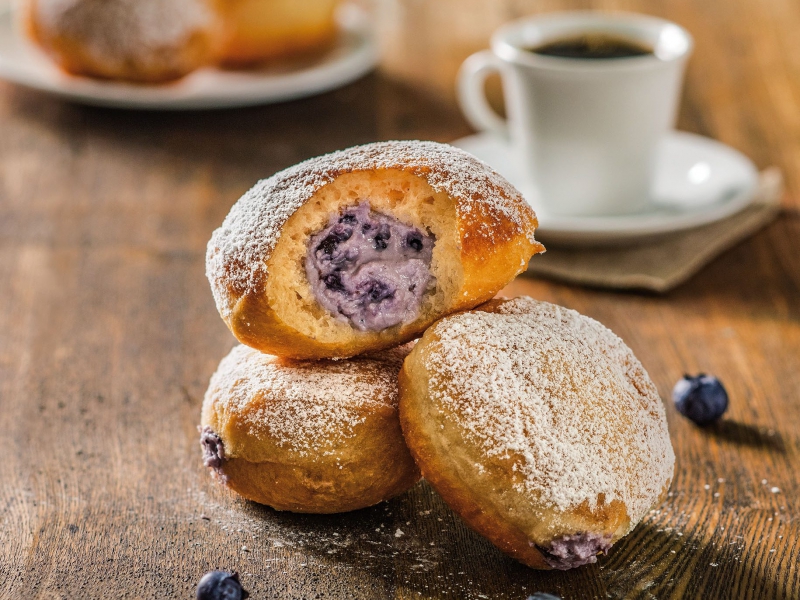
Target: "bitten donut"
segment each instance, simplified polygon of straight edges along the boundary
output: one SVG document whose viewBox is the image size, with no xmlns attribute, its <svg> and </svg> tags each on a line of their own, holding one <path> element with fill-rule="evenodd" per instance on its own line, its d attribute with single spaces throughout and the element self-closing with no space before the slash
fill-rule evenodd
<svg viewBox="0 0 800 600">
<path fill-rule="evenodd" d="M 281 510 L 309 513 L 333 513 L 349 511 L 373 505 L 404 492 L 419 480 L 419 473 L 403 440 L 397 413 L 397 375 L 407 350 L 402 348 L 367 357 L 339 361 L 299 362 L 262 354 L 245 346 L 236 346 L 221 363 L 212 378 L 203 404 L 201 438 L 205 464 L 216 472 L 219 480 L 246 498 Z"/>
<path fill-rule="evenodd" d="M 433 322 L 451 312 L 470 308 L 493 297 L 508 282 L 525 269 L 532 255 L 544 249 L 534 238 L 537 217 L 519 193 L 508 182 L 482 162 L 457 148 L 432 142 L 386 142 L 357 147 L 306 161 L 257 184 L 234 205 L 221 227 L 215 231 L 207 247 L 206 270 L 220 314 L 238 341 L 267 353 L 296 358 L 346 357 L 394 346 L 417 337 Z"/>
<path fill-rule="evenodd" d="M 663 405 L 644 368 L 621 339 L 595 320 L 555 305 L 523 297 L 510 300 L 494 300 L 473 311 L 447 317 L 428 329 L 406 360 L 400 375 L 400 419 L 407 442 L 423 475 L 447 502 L 473 528 L 511 556 L 533 568 L 568 569 L 592 562 L 632 529 L 666 493 L 673 476 L 674 460 Z"/>
<path fill-rule="evenodd" d="M 222 37 L 220 60 L 223 64 L 234 66 L 244 66 L 268 60 L 321 49 L 331 44 L 337 34 L 334 11 L 339 0 L 215 0 L 222 25 Z"/>
<path fill-rule="evenodd" d="M 218 30 L 216 18 L 210 5 L 204 0 L 24 0 L 23 21 L 30 36 L 65 70 L 73 74 L 146 83 L 156 83 L 176 79 L 211 61 L 215 55 Z"/>
</svg>

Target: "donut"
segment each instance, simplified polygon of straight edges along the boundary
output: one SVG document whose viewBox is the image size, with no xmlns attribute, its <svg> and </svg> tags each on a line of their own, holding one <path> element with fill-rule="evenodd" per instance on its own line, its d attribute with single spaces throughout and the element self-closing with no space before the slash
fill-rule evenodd
<svg viewBox="0 0 800 600">
<path fill-rule="evenodd" d="M 447 145 L 430 142 L 377 142 L 309 160 L 258 183 L 235 204 L 221 226 L 214 232 L 207 248 L 206 270 L 220 315 L 239 341 L 266 353 L 300 359 L 345 357 L 392 347 L 417 337 L 431 324 L 444 315 L 486 302 L 527 266 L 530 257 L 544 248 L 534 239 L 537 217 L 522 197 L 505 179 L 466 152 Z"/>
<path fill-rule="evenodd" d="M 216 50 L 217 23 L 212 7 L 203 0 L 25 0 L 23 7 L 23 21 L 26 32 L 66 71 L 77 75 L 144 83 L 157 83 L 177 79 L 212 60 Z"/>
<path fill-rule="evenodd" d="M 528 566 L 539 569 L 567 569 L 595 562 L 598 554 L 607 552 L 615 542 L 629 533 L 666 494 L 673 476 L 674 460 L 663 404 L 645 369 L 622 340 L 598 322 L 569 309 L 523 297 L 510 300 L 493 300 L 477 309 L 444 318 L 426 331 L 406 360 L 400 374 L 400 417 L 405 439 L 424 477 L 463 520 L 504 552 Z"/>
<path fill-rule="evenodd" d="M 334 18 L 334 13 L 338 0 L 240 0 L 215 0 L 218 13 L 221 17 L 222 29 L 222 41 L 220 53 L 220 63 L 230 66 L 246 66 L 272 59 L 318 50 L 330 45 L 335 38 L 337 29 Z"/>
<path fill-rule="evenodd" d="M 218 480 L 247 499 L 284 511 L 308 513 L 339 513 L 367 507 L 401 494 L 419 480 L 419 473 L 402 437 L 397 411 L 398 396 L 397 375 L 408 350 L 403 348 L 349 360 L 311 362 L 291 360 L 263 354 L 239 344 L 220 364 L 212 378 L 204 400 L 200 433 L 205 465 L 212 469 Z"/>
</svg>

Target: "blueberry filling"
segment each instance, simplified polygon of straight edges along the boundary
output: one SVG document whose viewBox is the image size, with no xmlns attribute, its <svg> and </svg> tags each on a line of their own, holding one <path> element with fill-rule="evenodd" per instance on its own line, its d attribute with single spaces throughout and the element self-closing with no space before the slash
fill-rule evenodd
<svg viewBox="0 0 800 600">
<path fill-rule="evenodd" d="M 607 553 L 611 546 L 610 536 L 604 536 L 592 533 L 578 533 L 574 535 L 567 535 L 554 539 L 547 548 L 537 546 L 538 550 L 542 553 L 547 564 L 554 569 L 565 570 L 596 562 L 598 553 Z"/>
<path fill-rule="evenodd" d="M 320 243 L 317 248 L 318 251 L 331 257 L 341 243 L 347 241 L 353 235 L 353 229 L 347 225 L 340 222 L 331 231 Z"/>
<path fill-rule="evenodd" d="M 224 482 L 227 478 L 221 468 L 226 460 L 224 444 L 220 437 L 209 427 L 200 428 L 200 442 L 203 452 L 204 465 L 215 470 Z"/>
<path fill-rule="evenodd" d="M 390 216 L 372 211 L 368 201 L 363 201 L 357 205 L 348 208 L 341 214 L 333 215 L 326 227 L 310 238 L 305 264 L 306 273 L 316 300 L 334 316 L 363 331 L 379 331 L 417 318 L 424 294 L 435 286 L 435 278 L 429 273 L 435 237 Z"/>
</svg>

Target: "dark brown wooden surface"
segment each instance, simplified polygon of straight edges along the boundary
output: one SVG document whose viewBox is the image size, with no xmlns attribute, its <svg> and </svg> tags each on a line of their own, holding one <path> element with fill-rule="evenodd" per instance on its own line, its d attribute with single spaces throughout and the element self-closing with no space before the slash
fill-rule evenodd
<svg viewBox="0 0 800 600">
<path fill-rule="evenodd" d="M 184 114 L 149 114 L 80 107 L 0 83 L 0 598 L 189 598 L 201 573 L 217 567 L 239 570 L 254 598 L 495 598 L 522 599 L 538 589 L 570 598 L 800 598 L 800 483 L 800 36 L 800 7 L 795 0 L 652 0 L 608 2 L 493 0 L 407 1 L 383 23 L 389 56 L 381 73 L 319 98 L 249 110 Z M 729 390 L 732 406 L 721 425 L 701 431 L 666 406 L 678 464 L 670 498 L 598 564 L 565 573 L 535 572 L 506 558 L 461 524 L 424 483 L 390 503 L 347 515 L 318 517 L 282 514 L 243 501 L 216 485 L 202 467 L 195 428 L 207 379 L 234 341 L 217 315 L 203 271 L 205 243 L 237 197 L 258 179 L 307 157 L 357 143 L 394 138 L 454 139 L 470 132 L 452 101 L 452 71 L 469 52 L 485 45 L 489 31 L 502 20 L 530 12 L 586 6 L 623 8 L 667 16 L 687 26 L 698 39 L 682 108 L 681 127 L 717 138 L 750 154 L 759 166 L 780 165 L 789 183 L 784 212 L 776 223 L 711 264 L 689 283 L 663 297 L 581 289 L 541 281 L 518 280 L 505 291 L 555 301 L 597 318 L 621 335 L 638 354 L 666 400 L 675 381 L 686 371 L 717 373 Z"/>
</svg>

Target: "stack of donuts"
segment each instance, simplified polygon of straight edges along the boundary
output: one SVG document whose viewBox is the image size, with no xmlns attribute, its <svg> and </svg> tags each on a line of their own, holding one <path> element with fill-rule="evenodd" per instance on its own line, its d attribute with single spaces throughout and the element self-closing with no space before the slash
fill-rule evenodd
<svg viewBox="0 0 800 600">
<path fill-rule="evenodd" d="M 22 0 L 22 28 L 56 63 L 69 73 L 93 77 L 145 83 L 158 83 L 178 79 L 200 67 L 213 64 L 239 67 L 324 48 L 334 40 L 336 32 L 334 12 L 339 0 L 169 0 Z"/>
<path fill-rule="evenodd" d="M 258 183 L 239 200 L 209 242 L 205 266 L 219 313 L 239 342 L 214 373 L 204 401 L 200 431 L 205 463 L 220 481 L 249 500 L 294 512 L 336 513 L 370 506 L 408 490 L 423 475 L 462 519 L 505 552 L 532 567 L 565 569 L 589 563 L 632 529 L 669 488 L 674 460 L 661 399 L 640 363 L 620 339 L 596 321 L 564 308 L 527 298 L 492 300 L 544 248 L 534 239 L 537 217 L 519 193 L 502 177 L 466 152 L 434 142 L 386 142 L 361 146 L 306 161 Z"/>
</svg>

